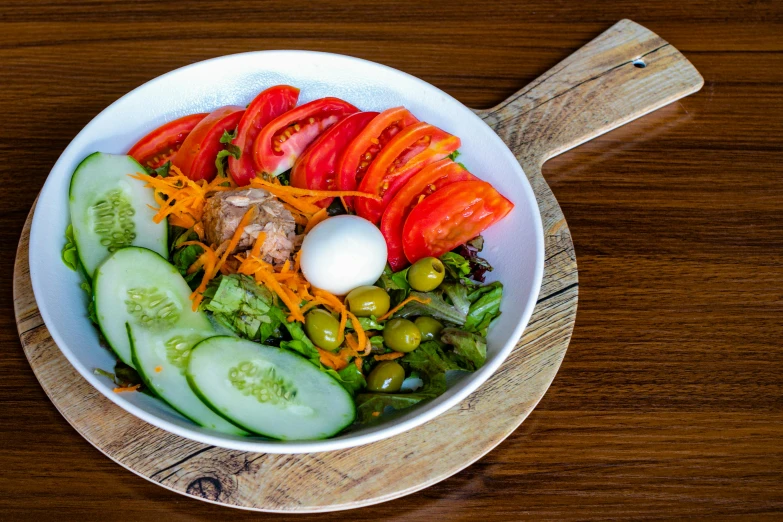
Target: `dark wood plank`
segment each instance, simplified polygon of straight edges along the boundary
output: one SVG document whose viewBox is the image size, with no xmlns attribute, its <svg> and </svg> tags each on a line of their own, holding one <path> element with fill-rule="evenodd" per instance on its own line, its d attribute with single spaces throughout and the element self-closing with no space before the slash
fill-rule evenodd
<svg viewBox="0 0 783 522">
<path fill-rule="evenodd" d="M 257 518 L 187 499 L 133 476 L 101 455 L 67 425 L 44 395 L 25 360 L 14 329 L 10 282 L 15 244 L 27 212 L 54 161 L 71 138 L 103 107 L 129 90 L 170 69 L 217 55 L 256 49 L 305 48 L 351 54 L 397 67 L 431 82 L 475 108 L 497 103 L 621 18 L 632 18 L 669 40 L 693 62 L 707 81 L 701 92 L 548 162 L 544 172 L 571 226 L 580 268 L 580 307 L 571 347 L 551 389 L 524 425 L 490 455 L 458 475 L 420 493 L 376 507 L 319 518 L 385 519 L 628 519 L 732 516 L 773 520 L 783 509 L 783 395 L 781 386 L 783 322 L 783 148 L 783 6 L 778 2 L 620 1 L 597 4 L 542 1 L 432 4 L 377 2 L 267 2 L 249 6 L 223 0 L 191 6 L 183 2 L 13 1 L 0 1 L 0 155 L 0 175 L 6 196 L 0 219 L 1 278 L 0 328 L 0 518 L 168 519 Z"/>
</svg>

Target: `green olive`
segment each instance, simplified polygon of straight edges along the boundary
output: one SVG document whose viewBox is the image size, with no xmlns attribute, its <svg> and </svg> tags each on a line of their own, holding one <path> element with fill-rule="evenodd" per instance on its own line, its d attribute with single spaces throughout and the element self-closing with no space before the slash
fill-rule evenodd
<svg viewBox="0 0 783 522">
<path fill-rule="evenodd" d="M 347 294 L 346 298 L 350 311 L 358 317 L 381 316 L 389 310 L 390 306 L 390 298 L 387 292 L 382 288 L 375 286 L 361 286 L 356 288 Z"/>
<path fill-rule="evenodd" d="M 445 274 L 445 268 L 442 262 L 438 258 L 432 257 L 426 257 L 415 262 L 408 270 L 407 277 L 410 286 L 415 290 L 423 292 L 427 292 L 436 289 L 443 281 Z"/>
<path fill-rule="evenodd" d="M 395 361 L 385 361 L 379 363 L 370 373 L 367 378 L 367 390 L 373 392 L 386 392 L 391 393 L 399 391 L 405 378 L 405 373 L 403 367 Z"/>
<path fill-rule="evenodd" d="M 317 346 L 323 349 L 330 350 L 335 350 L 342 344 L 344 336 L 338 336 L 339 330 L 339 321 L 328 312 L 322 309 L 313 309 L 305 316 L 305 331 L 312 342 Z"/>
<path fill-rule="evenodd" d="M 420 331 L 422 340 L 427 341 L 438 339 L 440 333 L 444 327 L 439 321 L 431 317 L 426 316 L 422 316 L 417 318 L 414 322 Z"/>
<path fill-rule="evenodd" d="M 383 331 L 383 337 L 385 345 L 395 351 L 406 353 L 415 350 L 420 344 L 422 335 L 418 328 L 412 321 L 401 318 L 395 318 L 388 321 Z"/>
</svg>

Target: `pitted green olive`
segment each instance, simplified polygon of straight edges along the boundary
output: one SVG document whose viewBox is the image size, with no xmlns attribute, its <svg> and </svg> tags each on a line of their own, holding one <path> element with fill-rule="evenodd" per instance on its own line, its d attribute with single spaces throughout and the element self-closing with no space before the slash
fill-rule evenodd
<svg viewBox="0 0 783 522">
<path fill-rule="evenodd" d="M 436 289 L 443 281 L 445 274 L 445 268 L 442 262 L 438 259 L 434 257 L 426 257 L 415 262 L 408 270 L 407 276 L 408 282 L 413 289 L 422 292 L 427 292 Z"/>
</svg>

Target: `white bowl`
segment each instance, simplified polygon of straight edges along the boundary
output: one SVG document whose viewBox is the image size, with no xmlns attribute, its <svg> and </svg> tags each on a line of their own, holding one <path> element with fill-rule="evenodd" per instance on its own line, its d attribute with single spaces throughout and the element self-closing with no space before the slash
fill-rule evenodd
<svg viewBox="0 0 783 522">
<path fill-rule="evenodd" d="M 510 353 L 522 333 L 534 309 L 542 280 L 544 251 L 543 231 L 535 196 L 522 168 L 500 138 L 472 111 L 447 94 L 420 79 L 379 64 L 345 56 L 305 51 L 264 51 L 225 56 L 187 66 L 157 78 L 128 93 L 101 112 L 75 137 L 56 162 L 41 192 L 33 220 L 30 241 L 30 273 L 36 301 L 49 332 L 64 355 L 87 381 L 114 403 L 139 418 L 169 432 L 210 445 L 239 450 L 272 453 L 301 453 L 344 449 L 388 438 L 424 423 L 458 404 L 490 377 Z M 286 442 L 230 436 L 199 427 L 157 399 L 138 393 L 115 394 L 108 380 L 94 375 L 94 368 L 112 369 L 116 359 L 99 344 L 97 332 L 86 316 L 86 294 L 79 288 L 80 278 L 60 261 L 68 215 L 68 189 L 71 176 L 78 163 L 91 152 L 125 153 L 139 138 L 158 126 L 186 114 L 210 111 L 225 104 L 245 105 L 262 89 L 277 84 L 291 84 L 301 89 L 300 103 L 327 96 L 337 96 L 365 110 L 382 110 L 404 104 L 415 116 L 462 138 L 461 160 L 473 174 L 490 182 L 516 205 L 504 220 L 487 231 L 484 255 L 496 269 L 488 275 L 506 285 L 501 316 L 489 331 L 487 362 L 478 372 L 453 376 L 448 390 L 438 398 L 416 406 L 376 426 L 354 429 L 329 440 Z"/>
</svg>

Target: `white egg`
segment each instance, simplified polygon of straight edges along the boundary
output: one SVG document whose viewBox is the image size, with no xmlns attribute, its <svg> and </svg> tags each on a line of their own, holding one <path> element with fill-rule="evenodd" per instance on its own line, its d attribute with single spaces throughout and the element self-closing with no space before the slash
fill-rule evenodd
<svg viewBox="0 0 783 522">
<path fill-rule="evenodd" d="M 305 237 L 302 244 L 300 261 L 303 274 L 312 285 L 336 295 L 344 295 L 359 286 L 374 284 L 383 272 L 387 259 L 387 248 L 385 240 L 379 229 L 369 221 L 354 215 L 342 215 L 329 218 L 315 226 Z"/>
</svg>

